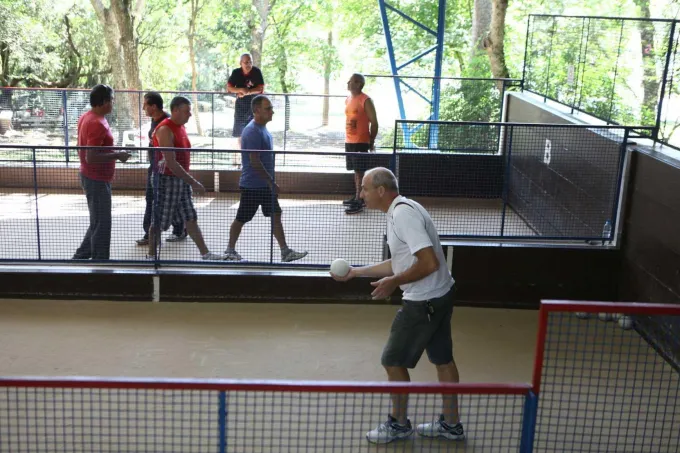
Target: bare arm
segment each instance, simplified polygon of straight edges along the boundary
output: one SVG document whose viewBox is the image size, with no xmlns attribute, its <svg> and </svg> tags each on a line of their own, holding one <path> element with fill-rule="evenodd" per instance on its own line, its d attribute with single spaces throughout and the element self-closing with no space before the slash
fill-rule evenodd
<svg viewBox="0 0 680 453">
<path fill-rule="evenodd" d="M 378 132 L 379 126 L 376 113 L 375 106 L 370 98 L 366 100 L 364 105 L 364 109 L 368 118 L 370 122 L 370 149 L 374 150 L 375 148 L 374 142 Z"/>
<path fill-rule="evenodd" d="M 130 154 L 123 151 L 119 152 L 107 153 L 101 152 L 97 149 L 87 149 L 85 159 L 88 164 L 104 163 L 113 161 L 118 160 L 122 162 L 126 162 L 130 156 Z"/>
<path fill-rule="evenodd" d="M 344 282 L 356 277 L 377 277 L 381 278 L 393 275 L 390 258 L 389 259 L 379 263 L 371 265 L 359 267 L 351 267 L 350 270 L 346 276 L 342 277 L 337 276 L 331 273 L 331 275 L 335 280 Z"/>
<path fill-rule="evenodd" d="M 417 260 L 410 268 L 403 272 L 394 276 L 394 280 L 397 286 L 418 281 L 426 277 L 439 269 L 439 262 L 435 253 L 433 247 L 427 247 L 420 250 L 415 254 Z"/>
<path fill-rule="evenodd" d="M 415 253 L 416 261 L 409 269 L 399 274 L 385 277 L 376 282 L 370 284 L 376 288 L 372 293 L 373 299 L 383 299 L 390 296 L 394 292 L 398 286 L 418 281 L 426 277 L 439 269 L 439 262 L 434 251 L 433 247 L 426 247 Z"/>
<path fill-rule="evenodd" d="M 270 175 L 264 166 L 261 161 L 259 152 L 250 152 L 250 162 L 252 167 L 261 178 L 266 181 L 269 186 L 273 187 L 274 183 L 274 179 L 272 175 Z"/>
<path fill-rule="evenodd" d="M 247 89 L 245 94 L 260 94 L 264 92 L 264 85 L 258 85 L 250 89 Z"/>
<path fill-rule="evenodd" d="M 161 151 L 165 160 L 167 167 L 172 171 L 174 175 L 180 178 L 195 189 L 200 192 L 204 191 L 203 185 L 190 175 L 176 160 L 176 153 L 173 151 Z M 163 126 L 156 130 L 155 133 L 159 143 L 159 147 L 164 148 L 170 148 L 174 147 L 174 136 L 171 130 L 167 126 Z"/>
<path fill-rule="evenodd" d="M 226 91 L 229 93 L 237 94 L 242 93 L 240 94 L 245 94 L 245 88 L 238 88 L 228 83 L 226 85 Z"/>
</svg>

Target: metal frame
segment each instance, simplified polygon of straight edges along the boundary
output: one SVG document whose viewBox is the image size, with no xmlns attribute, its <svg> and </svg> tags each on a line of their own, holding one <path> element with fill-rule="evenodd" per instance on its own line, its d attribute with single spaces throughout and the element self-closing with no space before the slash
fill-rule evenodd
<svg viewBox="0 0 680 453">
<path fill-rule="evenodd" d="M 378 0 L 386 40 L 386 44 L 394 83 L 401 119 L 408 119 L 402 95 L 401 87 L 402 83 L 409 90 L 415 93 L 431 105 L 431 113 L 429 119 L 434 120 L 439 120 L 440 94 L 442 68 L 446 7 L 446 0 L 439 0 L 437 24 L 435 31 L 411 17 L 407 14 L 383 0 Z M 435 37 L 436 41 L 435 45 L 427 49 L 400 65 L 396 61 L 389 18 L 387 14 L 388 10 L 395 13 L 403 19 L 419 27 Z M 399 78 L 399 71 L 430 53 L 435 50 L 434 76 L 431 95 L 429 99 Z M 409 143 L 413 131 L 404 129 L 404 135 Z M 438 135 L 436 129 L 430 137 L 436 147 Z"/>
<path fill-rule="evenodd" d="M 671 55 L 674 43 L 675 34 L 680 20 L 674 19 L 592 16 L 578 15 L 530 14 L 527 21 L 527 29 L 522 76 L 522 90 L 543 97 L 544 101 L 550 100 L 557 103 L 571 108 L 572 114 L 575 110 L 607 123 L 616 125 L 621 123 L 612 120 L 611 115 L 614 104 L 614 93 L 618 71 L 618 62 L 621 51 L 621 41 L 623 37 L 623 29 L 626 22 L 642 22 L 670 24 L 669 34 L 663 72 L 661 77 L 659 93 L 657 97 L 656 116 L 654 126 L 638 126 L 630 127 L 630 132 L 634 131 L 653 140 L 674 148 L 678 148 L 668 143 L 660 142 L 659 135 L 664 101 L 671 71 Z M 583 95 L 583 83 L 576 101 L 576 90 L 574 94 L 574 100 L 570 103 L 558 100 L 548 95 L 548 85 L 550 81 L 550 70 L 547 71 L 545 86 L 542 93 L 539 87 L 527 87 L 527 75 L 531 70 L 531 65 L 528 65 L 529 50 L 533 45 L 533 38 L 532 25 L 537 17 L 553 19 L 553 25 L 558 18 L 583 19 L 581 34 L 581 43 L 579 51 L 579 63 L 583 71 L 585 67 L 580 60 L 582 54 L 587 54 L 591 23 L 595 20 L 608 21 L 621 21 L 621 30 L 619 38 L 618 52 L 609 110 L 609 118 L 603 118 L 599 116 L 581 108 L 581 103 Z M 649 135 L 643 134 L 639 131 L 648 131 Z M 583 74 L 580 74 L 581 82 L 583 81 Z M 580 75 L 576 74 L 577 82 Z M 584 30 L 587 30 L 584 38 Z"/>
</svg>

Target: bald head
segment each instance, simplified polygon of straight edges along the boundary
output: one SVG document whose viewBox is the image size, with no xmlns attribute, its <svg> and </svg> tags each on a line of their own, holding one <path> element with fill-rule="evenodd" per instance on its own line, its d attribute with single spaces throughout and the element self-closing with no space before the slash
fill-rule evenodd
<svg viewBox="0 0 680 453">
<path fill-rule="evenodd" d="M 369 170 L 365 173 L 362 182 L 361 198 L 364 200 L 367 208 L 380 210 L 384 212 L 387 212 L 392 202 L 399 194 L 398 184 L 395 176 L 389 169 L 382 167 L 378 167 Z"/>
<path fill-rule="evenodd" d="M 359 73 L 353 73 L 350 77 L 347 83 L 347 88 L 351 93 L 355 95 L 361 93 L 363 88 L 365 84 L 365 79 L 363 75 Z"/>
<path fill-rule="evenodd" d="M 383 187 L 385 191 L 399 193 L 397 178 L 391 170 L 383 167 L 377 167 L 367 171 L 364 176 L 368 178 L 373 188 L 377 189 Z"/>
</svg>

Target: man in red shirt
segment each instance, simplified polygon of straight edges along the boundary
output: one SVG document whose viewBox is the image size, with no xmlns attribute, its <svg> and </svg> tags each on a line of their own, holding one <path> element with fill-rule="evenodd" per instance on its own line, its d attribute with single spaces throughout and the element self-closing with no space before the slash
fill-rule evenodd
<svg viewBox="0 0 680 453">
<path fill-rule="evenodd" d="M 208 250 L 197 222 L 197 215 L 191 195 L 194 190 L 200 194 L 205 192 L 205 187 L 189 173 L 190 165 L 190 151 L 191 145 L 184 126 L 192 116 L 191 109 L 191 101 L 184 96 L 176 96 L 170 103 L 170 117 L 159 123 L 153 134 L 153 146 L 165 148 L 186 148 L 186 151 L 162 151 L 154 150 L 154 183 L 157 188 L 158 194 L 157 202 L 154 207 L 151 227 L 149 231 L 149 255 L 155 258 L 161 230 L 166 231 L 174 219 L 184 221 L 188 233 L 197 246 L 204 260 L 224 260 L 224 255 L 212 253 Z"/>
<path fill-rule="evenodd" d="M 116 161 L 126 162 L 131 155 L 126 152 L 118 152 L 106 147 L 114 146 L 114 139 L 105 116 L 112 112 L 114 101 L 114 93 L 111 87 L 104 85 L 97 85 L 91 90 L 90 99 L 91 110 L 82 115 L 78 122 L 78 150 L 80 161 L 80 181 L 86 196 L 89 213 L 89 227 L 81 244 L 74 254 L 73 259 L 82 259 L 105 260 L 109 259 L 112 221 L 111 210 L 112 206 L 111 189 L 111 183 L 114 177 Z"/>
</svg>

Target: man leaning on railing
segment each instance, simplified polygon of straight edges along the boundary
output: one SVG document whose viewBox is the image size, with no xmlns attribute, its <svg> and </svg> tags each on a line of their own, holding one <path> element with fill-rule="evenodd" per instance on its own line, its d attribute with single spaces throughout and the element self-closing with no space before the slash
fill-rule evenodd
<svg viewBox="0 0 680 453">
<path fill-rule="evenodd" d="M 98 260 L 109 260 L 110 252 L 112 217 L 111 211 L 112 205 L 111 184 L 114 176 L 116 161 L 126 162 L 131 155 L 126 152 L 118 152 L 106 147 L 114 146 L 114 139 L 105 115 L 111 113 L 114 102 L 114 93 L 111 87 L 104 85 L 96 85 L 90 93 L 90 100 L 91 110 L 82 115 L 78 122 L 78 140 L 80 164 L 80 180 L 87 199 L 89 214 L 89 226 L 80 247 L 76 251 L 72 259 L 85 260 L 89 259 Z"/>
</svg>

